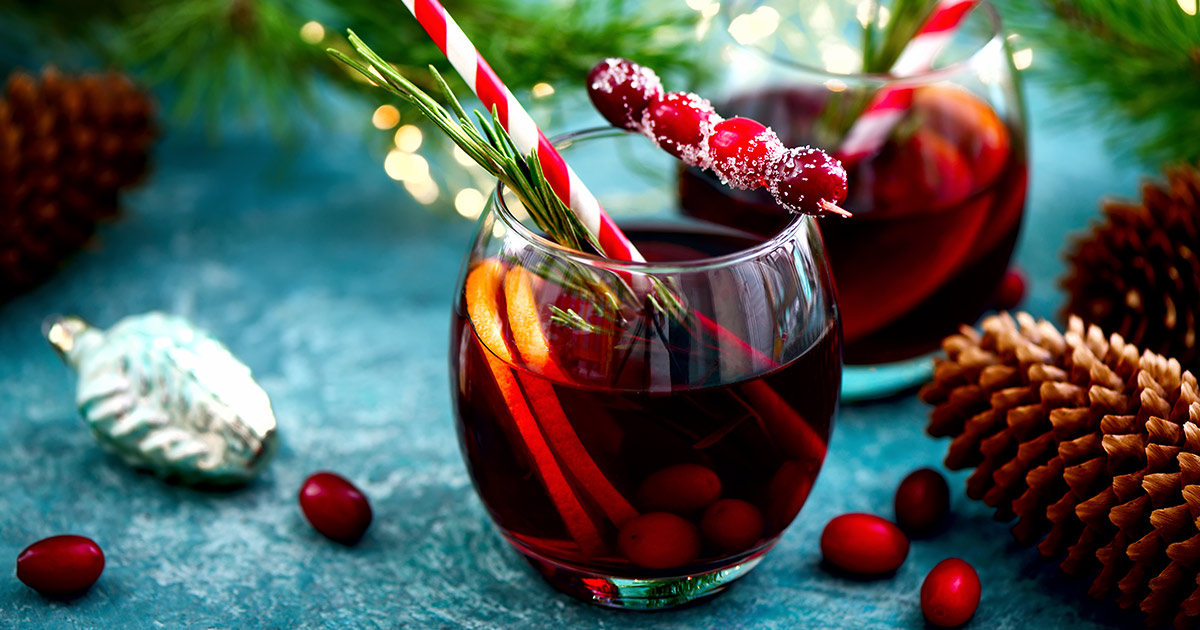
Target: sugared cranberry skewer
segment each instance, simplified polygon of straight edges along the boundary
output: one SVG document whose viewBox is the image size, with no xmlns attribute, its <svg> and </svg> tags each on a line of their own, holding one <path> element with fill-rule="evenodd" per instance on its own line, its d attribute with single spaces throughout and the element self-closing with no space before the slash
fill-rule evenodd
<svg viewBox="0 0 1200 630">
<path fill-rule="evenodd" d="M 745 118 L 722 119 L 707 100 L 693 94 L 681 92 L 664 93 L 657 74 L 629 60 L 609 58 L 594 67 L 588 77 L 588 94 L 597 109 L 613 126 L 637 131 L 650 138 L 660 147 L 691 166 L 713 170 L 724 184 L 741 189 L 767 188 L 781 206 L 793 213 L 850 215 L 837 205 L 845 199 L 847 189 L 846 174 L 839 161 L 819 150 L 806 147 L 787 149 L 774 132 L 757 121 Z"/>
</svg>

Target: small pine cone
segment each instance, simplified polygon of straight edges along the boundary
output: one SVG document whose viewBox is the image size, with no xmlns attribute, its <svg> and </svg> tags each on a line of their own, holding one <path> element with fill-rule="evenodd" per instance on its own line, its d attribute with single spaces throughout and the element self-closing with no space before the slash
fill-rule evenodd
<svg viewBox="0 0 1200 630">
<path fill-rule="evenodd" d="M 69 78 L 47 69 L 39 80 L 20 72 L 11 75 L 0 98 L 0 305 L 50 277 L 65 258 L 79 249 L 93 235 L 97 221 L 116 215 L 119 190 L 140 181 L 147 169 L 149 148 L 156 134 L 152 120 L 154 109 L 151 99 L 123 76 L 110 73 Z"/>
<path fill-rule="evenodd" d="M 1146 182 L 1139 203 L 1108 201 L 1103 206 L 1104 220 L 1073 241 L 1066 256 L 1070 268 L 1061 282 L 1069 297 L 1063 314 L 1074 314 L 1126 339 L 1139 347 L 1178 359 L 1186 370 L 1200 371 L 1200 351 L 1197 336 L 1200 319 L 1200 169 L 1185 166 L 1166 169 L 1166 182 Z"/>
<path fill-rule="evenodd" d="M 952 438 L 945 464 L 952 469 L 975 468 L 967 483 L 967 494 L 995 508 L 998 520 L 1017 519 L 1011 531 L 1020 543 L 1035 546 L 1046 559 L 1060 559 L 1063 571 L 1074 576 L 1092 576 L 1092 596 L 1115 599 L 1121 607 L 1142 609 L 1150 626 L 1172 624 L 1177 628 L 1200 627 L 1200 392 L 1196 378 L 1176 361 L 1135 347 L 1116 334 L 1106 337 L 1100 329 L 1072 316 L 1065 334 L 1023 312 L 1014 317 L 1005 313 L 984 319 L 981 331 L 968 327 L 942 341 L 946 357 L 937 359 L 933 380 L 921 389 L 920 396 L 933 407 L 928 433 Z"/>
</svg>

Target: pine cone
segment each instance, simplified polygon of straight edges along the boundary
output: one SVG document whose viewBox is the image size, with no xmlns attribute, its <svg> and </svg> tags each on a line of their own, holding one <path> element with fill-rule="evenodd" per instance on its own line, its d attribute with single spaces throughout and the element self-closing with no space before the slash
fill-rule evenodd
<svg viewBox="0 0 1200 630">
<path fill-rule="evenodd" d="M 981 332 L 967 326 L 942 342 L 948 358 L 936 360 L 934 379 L 919 392 L 923 400 L 934 405 L 928 430 L 932 436 L 953 436 L 945 463 L 950 469 L 975 468 L 967 483 L 967 494 L 995 508 L 997 520 L 1017 519 L 1011 531 L 1020 543 L 1036 546 L 1046 559 L 1061 559 L 1061 569 L 1072 576 L 1094 576 L 1090 592 L 1095 598 L 1114 598 L 1123 607 L 1140 607 L 1151 626 L 1173 623 L 1178 628 L 1195 628 L 1200 620 L 1200 401 L 1196 378 L 1174 359 L 1138 349 L 1115 334 L 1109 337 L 1073 316 L 1064 335 L 1046 321 L 1036 321 L 1024 312 L 1012 317 L 1005 313 L 984 319 Z"/>
<path fill-rule="evenodd" d="M 1166 170 L 1166 184 L 1150 182 L 1144 184 L 1141 203 L 1107 202 L 1103 205 L 1104 221 L 1074 241 L 1068 254 L 1069 271 L 1061 283 L 1070 296 L 1063 314 L 1074 314 L 1111 332 L 1122 335 L 1127 341 L 1145 349 L 1178 359 L 1186 369 L 1200 370 L 1200 351 L 1197 347 L 1197 328 L 1200 318 L 1200 168 L 1179 167 Z"/>
<path fill-rule="evenodd" d="M 23 72 L 9 76 L 4 98 L 0 100 L 0 304 L 42 282 L 55 271 L 63 259 L 81 247 L 93 233 L 98 220 L 115 216 L 119 190 L 141 179 L 147 168 L 147 152 L 155 134 L 152 123 L 153 106 L 148 96 L 134 87 L 128 79 L 115 73 L 68 78 L 48 69 L 39 81 Z"/>
</svg>

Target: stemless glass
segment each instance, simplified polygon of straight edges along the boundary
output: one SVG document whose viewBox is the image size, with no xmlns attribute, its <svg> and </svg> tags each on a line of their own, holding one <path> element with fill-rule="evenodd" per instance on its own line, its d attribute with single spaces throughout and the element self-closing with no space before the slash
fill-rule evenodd
<svg viewBox="0 0 1200 630">
<path fill-rule="evenodd" d="M 927 377 L 930 362 L 922 357 L 962 323 L 972 323 L 986 309 L 1008 265 L 1022 219 L 1026 187 L 1026 140 L 1017 75 L 996 11 L 985 1 L 971 11 L 931 70 L 905 77 L 862 73 L 863 26 L 876 6 L 884 17 L 892 3 L 857 0 L 774 1 L 734 0 L 725 3 L 705 40 L 713 44 L 710 54 L 728 68 L 719 85 L 706 92 L 723 116 L 749 116 L 773 128 L 788 146 L 814 145 L 836 153 L 861 108 L 877 93 L 911 91 L 913 103 L 895 125 L 882 131 L 883 140 L 864 158 L 848 162 L 849 197 L 843 205 L 855 214 L 852 219 L 820 222 L 842 310 L 846 368 L 844 400 L 890 393 Z M 774 233 L 789 217 L 763 192 L 726 191 L 709 175 L 692 169 L 681 181 L 685 203 L 698 217 L 762 233 Z"/>
<path fill-rule="evenodd" d="M 650 262 L 622 263 L 572 251 L 550 241 L 518 217 L 522 206 L 499 186 L 484 210 L 456 292 L 450 357 L 460 441 L 477 493 L 504 537 L 554 586 L 581 599 L 612 607 L 657 608 L 677 605 L 714 593 L 758 564 L 802 507 L 822 465 L 839 394 L 841 374 L 839 322 L 820 237 L 811 217 L 793 217 L 778 233 L 763 237 L 687 218 L 677 209 L 677 163 L 643 137 L 608 128 L 563 136 L 555 143 Z"/>
</svg>

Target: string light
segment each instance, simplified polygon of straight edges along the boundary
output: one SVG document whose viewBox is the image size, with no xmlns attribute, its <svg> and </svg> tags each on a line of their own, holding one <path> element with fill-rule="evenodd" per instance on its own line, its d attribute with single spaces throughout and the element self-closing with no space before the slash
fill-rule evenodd
<svg viewBox="0 0 1200 630">
<path fill-rule="evenodd" d="M 778 11 L 770 7 L 762 6 L 749 13 L 742 14 L 733 19 L 728 28 L 730 34 L 739 44 L 748 45 L 757 42 L 773 34 L 778 27 L 780 19 Z"/>
<path fill-rule="evenodd" d="M 414 181 L 405 181 L 404 186 L 411 196 L 419 203 L 426 205 L 431 204 L 437 200 L 440 192 L 436 183 L 430 178 L 426 178 Z"/>
<path fill-rule="evenodd" d="M 474 219 L 479 217 L 483 210 L 486 200 L 482 192 L 474 188 L 464 188 L 457 193 L 454 203 L 456 211 L 461 215 L 469 219 Z"/>
<path fill-rule="evenodd" d="M 422 156 L 398 150 L 392 150 L 387 156 L 384 163 L 385 171 L 392 179 L 405 182 L 415 182 L 430 179 L 428 162 Z"/>
<path fill-rule="evenodd" d="M 1197 0 L 1177 0 L 1180 7 L 1185 13 L 1191 16 L 1197 15 L 1198 9 L 1198 4 Z"/>
<path fill-rule="evenodd" d="M 459 165 L 468 167 L 476 164 L 472 158 L 459 146 L 455 145 L 453 148 L 452 153 L 453 158 Z"/>
<path fill-rule="evenodd" d="M 319 22 L 313 21 L 309 21 L 300 28 L 299 34 L 302 41 L 309 44 L 319 44 L 325 38 L 325 29 Z"/>
<path fill-rule="evenodd" d="M 1024 70 L 1028 68 L 1032 65 L 1034 54 L 1032 48 L 1024 44 L 1023 39 L 1016 33 L 1010 35 L 1006 38 L 1012 51 L 1013 66 L 1018 70 Z"/>
<path fill-rule="evenodd" d="M 401 151 L 412 153 L 416 152 L 422 144 L 423 138 L 422 131 L 417 126 L 410 124 L 406 124 L 398 128 L 394 136 L 394 145 Z"/>
<path fill-rule="evenodd" d="M 384 104 L 378 107 L 374 112 L 372 116 L 372 124 L 379 129 L 389 129 L 397 125 L 400 120 L 400 114 L 397 108 L 391 105 Z"/>
<path fill-rule="evenodd" d="M 535 98 L 545 98 L 554 94 L 556 89 L 548 83 L 540 82 L 531 87 L 532 96 Z"/>
<path fill-rule="evenodd" d="M 850 74 L 861 68 L 861 57 L 859 51 L 843 43 L 826 46 L 821 52 L 822 61 L 827 71 L 838 74 Z"/>
</svg>

